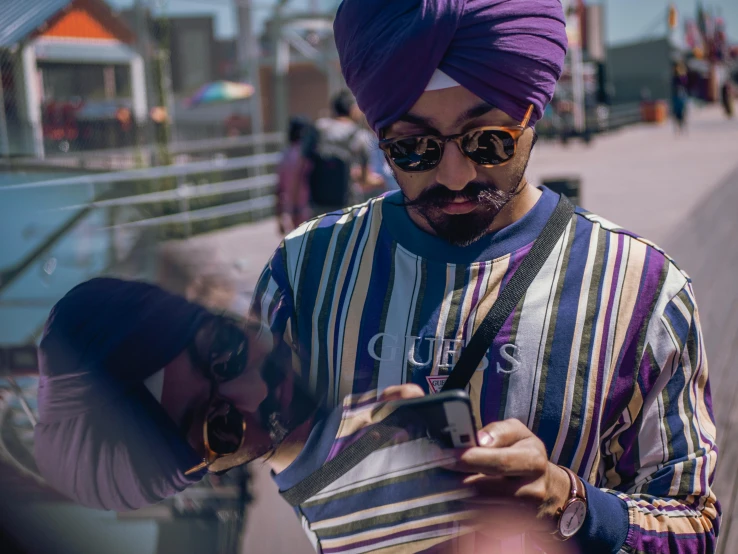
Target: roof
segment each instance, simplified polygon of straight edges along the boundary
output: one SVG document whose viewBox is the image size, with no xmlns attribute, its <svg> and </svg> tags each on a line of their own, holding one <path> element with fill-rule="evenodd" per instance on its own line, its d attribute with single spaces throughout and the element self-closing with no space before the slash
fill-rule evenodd
<svg viewBox="0 0 738 554">
<path fill-rule="evenodd" d="M 9 48 L 22 41 L 73 3 L 87 10 L 97 18 L 109 25 L 112 32 L 119 36 L 122 41 L 130 44 L 135 41 L 135 36 L 126 23 L 119 17 L 115 15 L 105 0 L 0 0 L 0 48 Z"/>
<path fill-rule="evenodd" d="M 0 0 L 2 7 L 0 11 L 0 48 L 9 48 L 21 41 L 60 11 L 70 4 L 74 0 Z"/>
</svg>

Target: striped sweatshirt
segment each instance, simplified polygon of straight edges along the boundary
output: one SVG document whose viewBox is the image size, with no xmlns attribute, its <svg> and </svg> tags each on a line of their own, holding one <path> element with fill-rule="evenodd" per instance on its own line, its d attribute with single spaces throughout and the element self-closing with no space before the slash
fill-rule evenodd
<svg viewBox="0 0 738 554">
<path fill-rule="evenodd" d="M 578 539 L 585 552 L 714 552 L 721 510 L 711 489 L 717 458 L 716 434 L 699 316 L 690 280 L 659 247 L 591 213 L 579 209 L 533 283 L 503 327 L 468 386 L 478 426 L 510 417 L 522 421 L 544 442 L 551 462 L 572 468 L 587 484 L 589 513 Z M 558 197 L 546 188 L 534 208 L 519 221 L 466 247 L 456 247 L 419 229 L 409 218 L 398 191 L 340 212 L 312 219 L 287 237 L 269 262 L 257 286 L 251 310 L 271 332 L 275 342 L 283 341 L 292 348 L 294 367 L 311 389 L 331 406 L 340 406 L 344 398 L 402 383 L 416 383 L 430 393 L 438 391 L 476 329 L 538 236 L 556 205 Z"/>
</svg>

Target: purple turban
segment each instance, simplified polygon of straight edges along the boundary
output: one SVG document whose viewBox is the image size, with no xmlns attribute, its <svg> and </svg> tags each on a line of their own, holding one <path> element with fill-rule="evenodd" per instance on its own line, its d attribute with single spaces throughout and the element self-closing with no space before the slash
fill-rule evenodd
<svg viewBox="0 0 738 554">
<path fill-rule="evenodd" d="M 39 422 L 35 429 L 35 456 L 38 468 L 49 484 L 82 505 L 94 508 L 121 511 L 137 509 L 171 496 L 199 480 L 203 475 L 184 476 L 184 472 L 200 462 L 200 458 L 188 444 L 171 419 L 144 386 L 143 381 L 166 365 L 185 349 L 209 314 L 205 309 L 148 284 L 110 279 L 94 279 L 73 289 L 53 308 L 46 325 L 39 350 L 40 383 L 38 396 Z"/>
<path fill-rule="evenodd" d="M 530 104 L 535 106 L 531 125 L 542 117 L 545 107 L 552 99 L 556 84 L 562 72 L 567 45 L 563 8 L 559 0 L 344 0 L 337 13 L 334 29 L 343 74 L 361 109 L 376 132 L 393 123 L 413 106 L 422 94 L 437 68 L 481 98 L 518 120 L 522 120 Z"/>
</svg>

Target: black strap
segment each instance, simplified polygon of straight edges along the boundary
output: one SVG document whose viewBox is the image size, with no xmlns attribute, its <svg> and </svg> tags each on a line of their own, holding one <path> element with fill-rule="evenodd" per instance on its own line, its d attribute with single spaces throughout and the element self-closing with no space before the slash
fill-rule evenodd
<svg viewBox="0 0 738 554">
<path fill-rule="evenodd" d="M 445 384 L 442 390 L 464 389 L 504 323 L 525 293 L 540 270 L 568 225 L 574 212 L 574 207 L 562 194 L 556 208 L 543 230 L 477 330 L 468 344 Z M 357 465 L 373 452 L 388 443 L 402 427 L 401 413 L 396 411 L 380 423 L 371 428 L 366 434 L 295 486 L 281 492 L 282 497 L 293 506 L 299 506 Z"/>
<path fill-rule="evenodd" d="M 369 430 L 360 438 L 295 486 L 280 492 L 281 496 L 292 506 L 299 506 L 357 465 L 373 452 L 379 449 L 393 438 L 402 429 L 400 412 L 396 411 Z"/>
<path fill-rule="evenodd" d="M 443 386 L 442 391 L 465 388 L 502 327 L 530 286 L 567 227 L 574 212 L 574 207 L 565 196 L 561 195 L 558 204 L 543 230 L 534 243 L 531 249 L 500 294 L 498 298 L 464 349 L 460 358 Z"/>
</svg>

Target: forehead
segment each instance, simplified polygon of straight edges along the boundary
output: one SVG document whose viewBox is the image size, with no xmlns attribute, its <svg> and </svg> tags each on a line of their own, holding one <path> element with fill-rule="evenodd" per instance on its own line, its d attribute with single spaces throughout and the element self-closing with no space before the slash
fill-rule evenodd
<svg viewBox="0 0 738 554">
<path fill-rule="evenodd" d="M 406 121 L 402 119 L 391 126 L 394 129 L 413 126 L 408 120 L 422 119 L 431 127 L 444 134 L 454 133 L 470 121 L 477 121 L 485 125 L 516 125 L 521 122 L 514 120 L 504 112 L 496 108 L 491 109 L 488 103 L 464 87 L 459 86 L 451 88 L 424 92 L 406 115 Z"/>
</svg>

